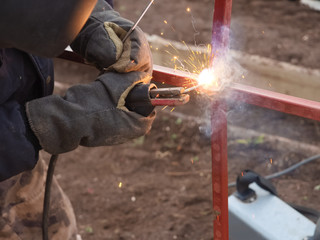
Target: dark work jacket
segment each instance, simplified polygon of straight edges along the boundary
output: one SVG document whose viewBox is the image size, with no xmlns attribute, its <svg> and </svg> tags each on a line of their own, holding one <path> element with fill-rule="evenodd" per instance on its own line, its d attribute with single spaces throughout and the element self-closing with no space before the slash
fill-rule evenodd
<svg viewBox="0 0 320 240">
<path fill-rule="evenodd" d="M 31 55 L 16 49 L 9 48 L 5 49 L 0 49 L 0 182 L 22 172 L 33 168 L 37 162 L 40 148 L 41 148 L 37 139 L 30 128 L 27 119 L 25 111 L 25 103 L 33 99 L 43 97 L 52 94 L 54 83 L 53 76 L 53 65 L 52 60 Z M 110 4 L 113 8 L 113 0 L 106 0 Z"/>
<path fill-rule="evenodd" d="M 32 169 L 37 162 L 40 146 L 37 139 L 29 127 L 25 111 L 25 103 L 30 100 L 52 94 L 53 88 L 53 65 L 51 60 L 46 58 L 36 57 L 16 49 L 0 49 L 0 182 L 23 171 Z"/>
</svg>

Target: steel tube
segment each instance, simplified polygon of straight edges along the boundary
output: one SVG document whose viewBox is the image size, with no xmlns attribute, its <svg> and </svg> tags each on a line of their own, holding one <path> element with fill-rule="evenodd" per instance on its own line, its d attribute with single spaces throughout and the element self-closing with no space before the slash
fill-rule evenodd
<svg viewBox="0 0 320 240">
<path fill-rule="evenodd" d="M 212 181 L 213 207 L 214 213 L 219 214 L 214 217 L 213 224 L 214 240 L 229 240 L 228 200 L 228 170 L 227 163 L 228 165 L 227 150 L 227 120 L 225 112 L 226 111 L 226 107 L 222 99 L 218 99 L 212 108 L 212 138 L 211 142 L 212 146 Z M 212 53 L 211 60 L 214 65 L 214 58 L 218 58 L 226 54 L 227 52 L 229 41 L 229 29 L 231 20 L 232 0 L 215 0 L 212 29 Z"/>
<path fill-rule="evenodd" d="M 222 98 L 213 103 L 212 110 L 211 124 L 212 128 L 211 142 L 212 164 L 212 186 L 213 202 L 213 206 L 214 220 L 213 218 L 214 227 L 213 231 L 215 240 L 225 240 L 229 239 L 228 220 L 228 172 L 227 149 L 227 126 L 226 103 Z"/>
<path fill-rule="evenodd" d="M 235 102 L 242 102 L 278 111 L 311 119 L 320 121 L 320 102 L 305 99 L 271 91 L 263 89 L 252 87 L 247 85 L 239 84 L 232 84 L 224 91 L 226 92 L 225 97 L 230 103 Z M 153 81 L 165 83 L 176 86 L 182 86 L 191 87 L 195 85 L 190 80 L 186 80 L 186 74 L 184 73 L 182 74 L 178 71 L 172 69 L 159 66 L 154 66 Z"/>
<path fill-rule="evenodd" d="M 245 85 L 235 84 L 230 88 L 231 92 L 226 96 L 232 101 L 239 102 L 243 102 L 254 105 L 274 110 L 281 112 L 315 120 L 320 121 L 320 102 L 304 99 L 275 92 Z"/>
</svg>

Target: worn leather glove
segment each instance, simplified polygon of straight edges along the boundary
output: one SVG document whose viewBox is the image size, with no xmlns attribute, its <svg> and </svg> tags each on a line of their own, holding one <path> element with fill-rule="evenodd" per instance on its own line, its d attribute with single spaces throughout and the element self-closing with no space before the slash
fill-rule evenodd
<svg viewBox="0 0 320 240">
<path fill-rule="evenodd" d="M 122 143 L 126 141 L 143 135 L 150 130 L 155 114 L 153 113 L 146 117 L 128 110 L 125 106 L 125 99 L 132 88 L 139 83 L 148 83 L 150 80 L 150 75 L 141 72 L 119 73 L 108 72 L 99 76 L 97 80 L 93 83 L 74 86 L 69 89 L 64 97 L 53 95 L 31 101 L 26 104 L 26 110 L 29 123 L 39 142 L 43 149 L 52 154 L 57 154 L 70 151 L 74 149 L 79 145 L 94 147 L 95 146 L 112 145 Z"/>
<path fill-rule="evenodd" d="M 122 41 L 123 38 L 133 25 L 131 21 L 123 18 L 116 12 L 103 0 L 98 0 L 98 1 L 90 17 L 81 31 L 71 45 L 73 51 L 79 54 L 83 57 L 90 63 L 94 64 L 98 69 L 108 71 L 125 72 L 138 71 L 151 73 L 152 69 L 152 59 L 150 49 L 148 43 L 144 34 L 138 26 L 123 44 Z"/>
</svg>

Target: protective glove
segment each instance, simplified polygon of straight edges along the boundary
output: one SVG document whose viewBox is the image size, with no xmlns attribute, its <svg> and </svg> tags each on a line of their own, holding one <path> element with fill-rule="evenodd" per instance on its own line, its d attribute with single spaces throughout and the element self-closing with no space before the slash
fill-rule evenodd
<svg viewBox="0 0 320 240">
<path fill-rule="evenodd" d="M 71 45 L 70 45 L 74 52 L 78 53 L 90 63 L 94 64 L 98 69 L 108 71 L 125 72 L 138 71 L 151 73 L 152 69 L 152 59 L 150 49 L 148 43 L 144 34 L 138 26 L 123 44 L 122 41 L 123 38 L 133 25 L 131 21 L 123 18 L 116 12 L 103 0 L 98 0 L 98 1 L 90 17 L 81 31 Z"/>
<path fill-rule="evenodd" d="M 129 110 L 125 107 L 125 99 L 132 88 L 139 83 L 148 83 L 150 80 L 150 74 L 138 72 L 122 73 L 123 74 L 109 72 L 99 76 L 94 83 L 72 86 L 66 93 L 64 97 L 53 95 L 31 101 L 26 104 L 26 110 L 29 123 L 39 142 L 43 149 L 52 154 L 57 154 L 70 151 L 74 149 L 79 145 L 88 146 L 99 146 L 119 144 L 131 139 L 141 136 L 150 130 L 154 117 L 154 112 L 147 117 L 145 117 Z"/>
</svg>

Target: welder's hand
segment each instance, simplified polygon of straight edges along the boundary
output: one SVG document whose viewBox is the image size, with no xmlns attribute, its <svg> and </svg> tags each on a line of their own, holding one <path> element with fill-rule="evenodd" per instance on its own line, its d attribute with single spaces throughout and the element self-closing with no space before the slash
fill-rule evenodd
<svg viewBox="0 0 320 240">
<path fill-rule="evenodd" d="M 151 73 L 152 69 L 152 58 L 148 43 L 144 34 L 138 26 L 123 44 L 122 40 L 133 25 L 132 22 L 119 16 L 104 0 L 98 0 L 98 2 L 90 17 L 81 31 L 71 45 L 72 49 L 83 57 L 89 62 L 95 65 L 98 69 L 108 71 L 125 72 L 138 71 Z"/>
<path fill-rule="evenodd" d="M 145 117 L 129 110 L 125 107 L 125 100 L 127 95 L 134 86 L 139 83 L 148 83 L 151 76 L 144 72 L 116 73 L 109 72 L 102 74 L 94 83 L 73 86 L 69 89 L 64 97 L 53 95 L 31 101 L 26 104 L 26 109 L 29 122 L 32 129 L 39 141 L 43 149 L 52 154 L 57 154 L 70 151 L 74 149 L 79 145 L 88 146 L 98 146 L 118 144 L 143 135 L 149 131 L 155 116 L 154 112 L 147 117 Z"/>
</svg>

